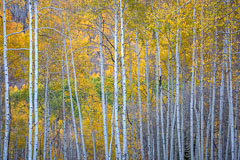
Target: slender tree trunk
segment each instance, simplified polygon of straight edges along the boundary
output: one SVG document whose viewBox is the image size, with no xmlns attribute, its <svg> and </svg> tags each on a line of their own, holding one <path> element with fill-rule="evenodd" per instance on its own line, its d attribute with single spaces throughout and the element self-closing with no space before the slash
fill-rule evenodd
<svg viewBox="0 0 240 160">
<path fill-rule="evenodd" d="M 160 97 L 160 108 L 161 124 L 161 135 L 163 146 L 163 158 L 166 159 L 166 152 L 165 139 L 164 124 L 163 109 L 162 100 L 163 102 L 162 89 L 162 78 L 161 63 L 160 51 L 159 44 L 159 33 L 157 29 L 156 35 L 157 43 L 157 47 L 158 61 L 159 77 L 159 81 Z"/>
<path fill-rule="evenodd" d="M 201 144 L 200 153 L 201 151 L 200 159 L 203 159 L 204 157 L 204 99 L 203 82 L 203 76 L 204 78 L 203 70 L 204 72 L 203 67 L 203 61 L 204 63 L 203 54 L 203 7 L 202 5 L 201 16 L 201 43 L 200 54 L 201 58 L 200 63 L 200 126 L 201 124 L 200 129 L 200 146 Z"/>
<path fill-rule="evenodd" d="M 211 132 L 210 149 L 211 149 L 210 154 L 210 159 L 213 160 L 214 158 L 214 132 L 215 124 L 214 126 L 215 118 L 215 91 L 216 75 L 216 63 L 217 47 L 217 29 L 215 32 L 215 50 L 213 62 L 213 81 L 212 88 L 213 86 L 212 91 L 213 89 L 212 93 L 212 97 L 211 114 Z"/>
<path fill-rule="evenodd" d="M 117 0 L 115 0 L 114 7 L 115 14 L 114 12 L 115 20 L 115 25 L 114 42 L 115 57 L 114 62 L 114 99 L 115 117 L 114 125 L 115 141 L 115 151 L 116 159 L 122 159 L 121 156 L 121 152 L 120 139 L 118 123 L 119 119 L 118 121 L 118 38 L 117 34 L 118 24 L 118 17 Z"/>
<path fill-rule="evenodd" d="M 104 62 L 102 46 L 101 31 L 101 25 L 102 27 L 101 23 L 102 19 L 101 21 L 101 16 L 99 16 L 99 40 L 100 56 L 100 61 L 101 59 L 100 65 L 100 69 L 101 85 L 101 92 L 102 106 L 103 122 L 104 138 L 105 154 L 105 159 L 108 160 L 108 130 L 107 125 L 106 114 L 105 107 L 106 109 L 105 101 L 104 84 Z"/>
<path fill-rule="evenodd" d="M 65 104 L 65 91 L 64 76 L 64 65 L 63 56 L 63 52 L 62 54 L 62 60 L 61 64 L 62 72 L 62 99 L 63 115 L 63 154 L 64 160 L 67 160 L 67 150 L 66 137 L 67 139 L 66 134 L 66 119 Z"/>
<path fill-rule="evenodd" d="M 71 33 L 68 19 L 68 17 L 67 15 L 68 29 L 69 34 L 70 48 L 71 52 L 72 64 L 74 76 L 74 83 L 75 93 L 77 104 L 79 116 L 79 120 L 80 130 L 82 143 L 82 147 L 84 160 L 88 159 L 87 158 L 87 155 L 85 147 L 84 137 L 83 133 L 82 118 L 80 103 L 79 101 L 77 87 L 77 81 L 75 67 L 73 54 L 72 47 Z"/>
<path fill-rule="evenodd" d="M 5 84 L 5 127 L 4 142 L 3 159 L 6 160 L 8 159 L 8 150 L 9 140 L 10 124 L 10 120 L 9 103 L 9 88 L 8 71 L 7 53 L 7 43 L 6 26 L 6 13 L 5 0 L 1 1 L 3 2 L 3 56 L 4 66 Z"/>
<path fill-rule="evenodd" d="M 157 138 L 156 136 L 157 142 L 157 149 L 156 147 L 157 153 L 157 159 L 159 160 L 161 159 L 160 154 L 160 132 L 159 128 L 160 130 L 159 117 L 159 56 L 160 56 L 158 51 L 157 50 L 156 61 L 156 73 L 155 77 L 156 81 L 156 130 L 157 134 L 156 132 Z"/>
<path fill-rule="evenodd" d="M 193 120 L 194 104 L 194 81 L 195 65 L 195 58 L 196 46 L 195 48 L 196 44 L 196 35 L 195 18 L 195 2 L 194 0 L 193 16 L 194 25 L 193 30 L 193 46 L 192 63 L 191 80 L 191 93 L 190 110 L 190 147 L 191 155 L 191 159 L 194 159 L 194 149 L 193 138 L 194 140 L 193 131 L 193 122 L 194 118 Z"/>
<path fill-rule="evenodd" d="M 226 87 L 229 87 L 229 122 L 231 133 L 231 156 L 232 160 L 236 159 L 235 158 L 235 146 L 234 135 L 235 137 L 234 132 L 234 120 L 233 103 L 233 97 L 232 93 L 233 91 L 232 87 L 233 89 L 232 80 L 232 33 L 231 35 L 232 29 L 229 29 L 230 37 L 228 38 L 230 38 L 228 43 L 229 47 L 228 58 L 229 63 L 228 68 L 228 73 L 226 74 L 229 74 L 229 85 Z"/>
<path fill-rule="evenodd" d="M 32 62 L 32 0 L 30 0 L 28 1 L 29 5 L 29 127 L 29 132 L 28 149 L 28 159 L 31 160 L 32 160 L 32 131 L 33 123 L 32 125 L 33 110 L 32 93 Z"/>
<path fill-rule="evenodd" d="M 34 88 L 34 109 L 35 113 L 34 114 L 35 118 L 35 122 L 34 127 L 35 125 L 34 138 L 34 147 L 33 156 L 33 160 L 37 160 L 38 152 L 38 22 L 37 5 L 38 1 L 36 0 L 34 0 L 34 4 L 35 22 L 34 34 L 35 52 L 35 65 Z"/>
<path fill-rule="evenodd" d="M 134 130 L 135 132 L 134 126 L 135 128 L 135 109 L 133 97 L 133 93 L 132 78 L 132 56 L 131 51 L 130 40 L 129 42 L 129 72 L 130 82 L 131 96 L 131 100 L 132 116 L 132 159 L 135 159 L 135 134 Z"/>
<path fill-rule="evenodd" d="M 179 41 L 178 43 L 179 37 L 178 39 L 179 33 L 179 26 L 177 26 L 176 41 L 176 93 L 175 104 L 177 111 L 177 128 L 178 142 L 179 156 L 180 160 L 182 159 L 182 153 L 181 140 L 181 136 L 180 132 L 181 134 L 180 121 L 180 116 L 179 112 L 180 114 L 179 98 L 180 94 L 179 96 L 179 71 L 180 67 L 179 54 Z M 177 17 L 179 14 L 179 1 L 177 0 Z M 177 22 L 178 24 L 178 20 L 177 18 Z M 173 138 L 172 136 L 171 138 Z"/>
<path fill-rule="evenodd" d="M 221 160 L 222 158 L 223 153 L 222 152 L 222 120 L 223 122 L 222 118 L 223 110 L 224 94 L 224 85 L 225 79 L 224 81 L 225 65 L 225 55 L 227 51 L 227 47 L 226 40 L 225 38 L 223 52 L 224 52 L 223 55 L 222 67 L 221 80 L 220 93 L 220 97 L 219 114 L 219 129 L 218 146 L 218 160 Z"/>
<path fill-rule="evenodd" d="M 137 75 L 138 91 L 138 98 L 139 112 L 140 126 L 139 124 L 140 130 L 140 137 L 141 153 L 141 159 L 145 159 L 144 147 L 143 140 L 143 129 L 142 114 L 141 96 L 140 85 L 140 70 L 139 66 L 140 66 L 139 54 L 138 39 L 138 31 L 136 34 L 136 44 L 137 60 Z"/>
<path fill-rule="evenodd" d="M 147 145 L 148 155 L 148 159 L 151 159 L 151 144 L 150 129 L 150 97 L 149 82 L 149 66 L 148 55 L 147 40 L 145 40 L 145 54 L 146 68 L 145 66 L 146 70 L 146 74 L 145 72 L 146 76 L 147 92 L 147 140 L 148 144 Z"/>
<path fill-rule="evenodd" d="M 121 29 L 121 57 L 122 81 L 122 85 L 123 103 L 123 112 L 122 116 L 123 122 L 123 154 L 123 160 L 128 159 L 128 153 L 127 136 L 127 131 L 126 114 L 127 114 L 126 111 L 126 78 L 125 71 L 124 54 L 124 34 L 123 17 L 123 11 L 122 0 L 120 0 L 120 11 Z"/>
<path fill-rule="evenodd" d="M 170 115 L 170 106 L 171 108 L 170 99 L 170 73 L 171 75 L 170 70 L 170 66 L 171 50 L 170 52 L 171 44 L 170 29 L 169 27 L 169 37 L 168 52 L 168 83 L 167 94 L 168 92 L 167 97 L 168 97 L 167 100 L 168 98 L 167 114 L 167 119 L 166 134 L 166 159 L 168 159 L 168 152 L 169 136 L 169 129 L 170 117 L 169 113 Z M 170 23 L 169 26 L 170 28 Z"/>
<path fill-rule="evenodd" d="M 44 135 L 43 150 L 43 160 L 45 160 L 46 154 L 47 148 L 46 150 L 47 146 L 46 147 L 47 143 L 47 111 L 48 95 L 48 77 L 49 73 L 48 66 L 48 62 L 49 58 L 47 53 L 46 71 L 47 69 L 46 77 L 45 88 L 45 92 L 44 107 Z"/>
</svg>

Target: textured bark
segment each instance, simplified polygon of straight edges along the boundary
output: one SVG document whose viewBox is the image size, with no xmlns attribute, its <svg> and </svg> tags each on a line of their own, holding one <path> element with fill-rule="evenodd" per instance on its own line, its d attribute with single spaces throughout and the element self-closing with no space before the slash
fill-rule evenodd
<svg viewBox="0 0 240 160">
<path fill-rule="evenodd" d="M 194 118 L 193 120 L 194 104 L 194 86 L 195 82 L 194 84 L 195 79 L 194 81 L 195 65 L 195 60 L 196 44 L 196 35 L 195 18 L 195 2 L 194 0 L 193 16 L 194 25 L 193 30 L 193 48 L 192 59 L 192 63 L 191 80 L 191 93 L 190 110 L 190 147 L 191 155 L 191 159 L 194 159 L 194 150 L 193 137 L 194 139 L 193 134 L 193 122 Z"/>
<path fill-rule="evenodd" d="M 47 146 L 47 111 L 48 95 L 48 77 L 49 73 L 48 66 L 48 62 L 49 58 L 47 53 L 46 71 L 47 70 L 46 78 L 45 87 L 45 91 L 44 106 L 44 135 L 43 150 L 43 160 L 45 160 L 47 149 L 46 150 Z"/>
<path fill-rule="evenodd" d="M 7 52 L 7 43 L 6 26 L 6 7 L 5 0 L 2 0 L 3 14 L 3 49 L 3 53 L 4 69 L 4 73 L 5 91 L 5 95 L 4 99 L 5 105 L 5 130 L 4 135 L 3 152 L 3 158 L 4 160 L 8 158 L 8 147 L 9 141 L 10 123 L 10 119 L 9 102 L 9 87 L 8 70 Z M 1 130 L 0 130 L 1 132 L 3 131 Z M 2 146 L 2 143 L 1 144 Z"/>
<path fill-rule="evenodd" d="M 64 76 L 64 65 L 63 56 L 63 52 L 62 54 L 62 59 L 61 63 L 62 73 L 62 105 L 63 109 L 62 107 L 63 112 L 62 110 L 63 114 L 63 154 L 64 160 L 67 160 L 67 146 L 66 141 L 67 141 L 66 137 L 67 139 L 66 135 L 67 137 L 66 132 L 66 118 L 65 103 L 65 91 Z"/>
<path fill-rule="evenodd" d="M 37 160 L 38 154 L 38 20 L 37 9 L 37 5 L 38 1 L 36 0 L 34 0 L 34 6 L 35 20 L 34 35 L 34 39 L 35 47 L 34 45 L 35 51 L 35 64 L 34 81 L 34 116 L 35 120 L 34 123 L 35 128 L 34 135 L 34 145 L 33 156 L 33 160 Z"/>
<path fill-rule="evenodd" d="M 140 122 L 139 126 L 140 132 L 140 144 L 141 148 L 140 146 L 141 150 L 141 159 L 145 159 L 144 147 L 143 140 L 143 130 L 142 109 L 141 98 L 140 83 L 140 70 L 139 66 L 140 66 L 139 54 L 138 39 L 138 31 L 136 34 L 136 44 L 137 60 L 137 75 L 138 91 L 138 98 L 139 114 L 139 118 Z"/>
<path fill-rule="evenodd" d="M 147 93 L 147 143 L 148 141 L 147 147 L 148 155 L 148 159 L 151 159 L 151 144 L 150 129 L 150 96 L 149 81 L 149 67 L 148 52 L 147 40 L 145 40 L 145 54 L 146 68 L 145 66 L 146 70 L 146 74 L 145 72 L 146 77 Z"/>
<path fill-rule="evenodd" d="M 32 160 L 32 129 L 33 125 L 32 122 L 33 112 L 33 108 L 32 91 L 32 60 L 32 29 L 32 0 L 30 0 L 28 1 L 29 9 L 29 126 L 28 124 L 29 130 L 28 147 L 28 159 L 31 160 Z"/>
<path fill-rule="evenodd" d="M 123 129 L 123 154 L 122 158 L 123 160 L 128 159 L 128 153 L 127 136 L 127 129 L 126 114 L 127 116 L 126 109 L 126 77 L 125 70 L 124 53 L 124 34 L 123 17 L 123 11 L 122 0 L 120 0 L 120 12 L 121 30 L 121 62 L 122 80 L 122 87 L 123 105 L 122 121 Z"/>
<path fill-rule="evenodd" d="M 114 12 L 115 19 L 115 23 L 114 40 L 114 49 L 115 53 L 114 64 L 114 105 L 115 111 L 114 124 L 115 142 L 115 153 L 116 159 L 122 159 L 121 156 L 121 152 L 120 139 L 118 121 L 119 121 L 118 118 L 118 35 L 117 37 L 118 31 L 118 17 L 117 0 L 115 0 L 114 4 L 114 8 L 115 14 Z"/>
</svg>

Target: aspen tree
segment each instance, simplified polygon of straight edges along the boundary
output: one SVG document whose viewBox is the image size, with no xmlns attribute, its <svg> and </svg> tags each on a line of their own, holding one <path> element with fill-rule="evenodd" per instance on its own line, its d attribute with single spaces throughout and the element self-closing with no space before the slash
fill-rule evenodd
<svg viewBox="0 0 240 160">
<path fill-rule="evenodd" d="M 35 17 L 34 15 L 35 20 L 34 37 L 35 58 L 35 62 L 34 83 L 34 113 L 35 121 L 34 142 L 34 147 L 33 156 L 33 160 L 37 160 L 38 154 L 38 18 L 37 5 L 38 1 L 36 0 L 34 0 L 34 11 Z"/>
<path fill-rule="evenodd" d="M 62 73 L 62 105 L 63 109 L 62 107 L 63 117 L 63 154 L 64 160 L 67 160 L 67 150 L 66 137 L 67 139 L 66 134 L 66 118 L 65 103 L 65 91 L 64 76 L 64 65 L 63 56 L 63 52 L 62 55 L 61 65 Z"/>
<path fill-rule="evenodd" d="M 8 154 L 9 140 L 10 124 L 10 120 L 9 103 L 9 87 L 8 70 L 7 52 L 7 43 L 6 26 L 6 11 L 5 0 L 2 1 L 3 13 L 3 52 L 4 70 L 5 88 L 5 123 L 4 141 L 3 147 L 4 145 L 3 152 L 3 158 L 4 160 L 8 159 Z"/>
<path fill-rule="evenodd" d="M 194 138 L 193 135 L 193 120 L 194 104 L 194 81 L 195 65 L 195 57 L 196 47 L 195 49 L 196 43 L 196 31 L 195 20 L 196 22 L 195 14 L 196 10 L 195 9 L 195 0 L 194 2 L 193 15 L 193 19 L 194 23 L 193 30 L 193 47 L 192 62 L 191 79 L 191 94 L 190 111 L 190 141 L 191 155 L 191 159 L 194 159 L 194 153 L 193 138 Z"/>
<path fill-rule="evenodd" d="M 32 35 L 32 0 L 30 0 L 28 1 L 29 9 L 29 127 L 28 125 L 29 129 L 28 148 L 28 159 L 31 160 L 32 160 L 32 131 L 33 123 L 32 125 L 33 110 L 32 93 L 32 65 L 33 67 L 32 60 L 32 42 L 33 44 Z"/>
<path fill-rule="evenodd" d="M 144 149 L 143 138 L 143 129 L 142 114 L 142 108 L 141 99 L 140 84 L 140 71 L 139 64 L 140 62 L 139 57 L 139 53 L 138 38 L 138 31 L 136 34 L 136 45 L 137 61 L 137 76 L 138 92 L 138 100 L 139 112 L 139 116 L 140 124 L 139 122 L 140 135 L 140 139 L 141 155 L 141 159 L 144 159 L 145 157 Z"/>
<path fill-rule="evenodd" d="M 48 84 L 49 78 L 48 80 L 49 74 L 48 62 L 49 60 L 48 53 L 47 51 L 46 60 L 47 58 L 46 63 L 46 75 L 45 90 L 44 105 L 44 134 L 43 149 L 43 160 L 45 160 L 46 156 L 47 148 L 47 129 L 48 131 L 47 124 L 47 113 L 48 97 Z"/>
<path fill-rule="evenodd" d="M 118 13 L 117 4 L 117 0 L 115 0 L 114 5 L 114 21 L 115 25 L 114 36 L 114 50 L 115 54 L 114 63 L 114 105 L 115 111 L 114 124 L 115 142 L 115 149 L 116 159 L 122 159 L 121 156 L 121 152 L 120 139 L 118 123 L 119 123 L 118 116 L 118 34 Z"/>
<path fill-rule="evenodd" d="M 150 93 L 149 86 L 149 67 L 148 52 L 148 47 L 147 40 L 145 40 L 145 53 L 146 69 L 146 74 L 145 72 L 146 76 L 147 92 L 147 137 L 148 145 L 147 143 L 148 155 L 148 159 L 151 159 L 151 144 L 150 129 L 150 95 L 149 91 Z"/>
<path fill-rule="evenodd" d="M 120 11 L 121 35 L 121 62 L 122 80 L 122 86 L 123 104 L 123 112 L 122 116 L 123 130 L 123 156 L 122 158 L 123 160 L 128 159 L 128 153 L 127 136 L 127 131 L 126 114 L 126 82 L 125 66 L 124 57 L 124 34 L 123 17 L 123 11 L 122 0 L 120 0 Z"/>
</svg>

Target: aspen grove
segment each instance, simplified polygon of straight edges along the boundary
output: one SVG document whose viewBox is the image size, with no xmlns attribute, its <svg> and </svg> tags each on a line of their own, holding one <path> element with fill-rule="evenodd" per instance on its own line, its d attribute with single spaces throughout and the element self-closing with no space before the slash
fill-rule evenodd
<svg viewBox="0 0 240 160">
<path fill-rule="evenodd" d="M 239 100 L 240 62 L 240 0 L 50 0 L 1 0 L 0 5 L 0 19 L 1 23 L 0 50 L 0 160 L 85 160 L 89 159 L 98 160 L 126 160 L 130 159 L 153 160 L 240 160 L 240 104 Z"/>
</svg>

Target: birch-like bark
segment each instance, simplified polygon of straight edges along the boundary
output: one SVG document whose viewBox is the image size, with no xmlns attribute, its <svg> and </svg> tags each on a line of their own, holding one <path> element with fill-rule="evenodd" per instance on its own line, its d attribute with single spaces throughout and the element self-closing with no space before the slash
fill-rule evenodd
<svg viewBox="0 0 240 160">
<path fill-rule="evenodd" d="M 84 160 L 88 159 L 87 158 L 87 155 L 85 147 L 84 137 L 83 132 L 82 119 L 81 108 L 78 96 L 77 85 L 77 81 L 75 67 L 73 53 L 72 49 L 72 45 L 71 34 L 70 27 L 68 19 L 68 15 L 67 17 L 68 29 L 69 35 L 70 47 L 71 55 L 72 63 L 74 78 L 74 83 L 75 93 L 77 104 L 79 116 L 79 121 L 80 129 L 82 144 L 83 156 Z"/>
<path fill-rule="evenodd" d="M 114 40 L 114 49 L 115 53 L 114 64 L 114 105 L 115 111 L 114 124 L 115 142 L 115 151 L 116 159 L 122 159 L 121 156 L 121 152 L 120 139 L 118 123 L 119 119 L 118 121 L 118 37 L 117 33 L 118 25 L 118 17 L 117 0 L 115 0 L 114 4 L 114 8 L 115 14 L 114 12 L 115 22 Z"/>
<path fill-rule="evenodd" d="M 223 110 L 224 94 L 224 85 L 225 79 L 224 81 L 225 65 L 225 55 L 227 51 L 227 46 L 226 39 L 225 37 L 223 52 L 224 52 L 223 55 L 222 67 L 221 80 L 220 93 L 220 97 L 219 114 L 219 129 L 218 146 L 218 160 L 221 160 L 222 158 L 223 153 L 222 152 L 222 126 L 223 116 L 222 118 Z"/>
<path fill-rule="evenodd" d="M 135 125 L 135 110 L 133 93 L 132 78 L 132 56 L 131 51 L 130 40 L 129 43 L 129 75 L 130 81 L 131 97 L 131 102 L 132 116 L 133 114 L 132 119 L 132 129 L 131 127 L 132 131 L 132 159 L 135 159 L 135 144 L 134 146 L 135 142 L 135 127 L 134 129 Z"/>
<path fill-rule="evenodd" d="M 32 160 L 32 131 L 33 123 L 32 125 L 33 110 L 32 93 L 32 62 L 32 31 L 32 0 L 30 0 L 28 1 L 29 9 L 29 127 L 29 131 L 28 148 L 28 159 L 31 160 Z"/>
<path fill-rule="evenodd" d="M 105 85 L 104 80 L 104 62 L 102 46 L 101 31 L 101 27 L 102 27 L 101 23 L 102 19 L 101 21 L 101 16 L 99 16 L 99 40 L 100 56 L 100 69 L 101 85 L 101 92 L 102 106 L 103 122 L 104 138 L 105 154 L 105 159 L 108 160 L 108 130 L 107 123 L 106 114 L 105 107 L 106 109 L 105 100 L 104 83 Z"/>
<path fill-rule="evenodd" d="M 180 94 L 179 96 L 179 71 L 180 67 L 179 56 L 179 41 L 178 43 L 179 37 L 178 39 L 179 33 L 179 26 L 177 25 L 176 42 L 176 92 L 175 103 L 175 107 L 177 110 L 177 128 L 178 142 L 179 156 L 180 160 L 182 160 L 182 154 L 181 139 L 181 135 L 180 120 L 180 116 L 179 112 L 180 114 L 179 98 Z M 179 0 L 177 0 L 177 16 L 179 16 Z M 178 22 L 178 17 L 177 19 L 177 24 Z M 173 138 L 172 136 L 171 138 Z"/>
<path fill-rule="evenodd" d="M 140 138 L 141 154 L 141 159 L 145 159 L 144 147 L 143 140 L 143 129 L 142 114 L 141 96 L 140 85 L 140 71 L 139 64 L 140 66 L 139 54 L 138 39 L 138 31 L 136 34 L 136 45 L 137 61 L 137 75 L 138 91 L 138 100 L 139 112 L 139 116 L 140 124 L 139 125 L 140 129 L 139 127 L 140 131 Z"/>
<path fill-rule="evenodd" d="M 126 116 L 127 112 L 126 114 L 126 79 L 125 70 L 124 53 L 124 34 L 123 17 L 123 11 L 122 0 L 120 0 L 120 12 L 121 30 L 121 59 L 122 81 L 122 87 L 123 105 L 122 121 L 123 125 L 123 156 L 122 158 L 123 160 L 128 159 L 128 153 L 127 136 L 127 131 Z"/>
<path fill-rule="evenodd" d="M 211 113 L 211 131 L 210 148 L 210 159 L 213 160 L 214 156 L 214 132 L 215 124 L 214 126 L 215 114 L 215 91 L 216 75 L 216 63 L 217 47 L 217 29 L 215 32 L 215 50 L 213 62 L 213 77 L 212 92 L 212 96 Z"/>
<path fill-rule="evenodd" d="M 46 77 L 45 88 L 45 92 L 44 107 L 44 135 L 43 150 L 43 160 L 45 160 L 47 148 L 47 111 L 48 95 L 48 74 L 49 76 L 48 62 L 49 58 L 47 53 L 46 71 L 47 69 L 46 73 Z"/>
<path fill-rule="evenodd" d="M 168 51 L 168 82 L 167 95 L 168 99 L 167 97 L 168 101 L 167 110 L 167 119 L 166 134 L 166 159 L 168 159 L 168 152 L 169 136 L 169 125 L 170 121 L 169 117 L 170 119 L 169 113 L 170 115 L 170 106 L 171 108 L 170 101 L 170 73 L 171 75 L 170 70 L 170 62 L 171 54 L 170 50 L 171 44 L 170 27 L 170 23 L 169 26 L 169 36 Z"/>
<path fill-rule="evenodd" d="M 156 147 L 157 153 L 157 159 L 159 160 L 161 159 L 160 150 L 160 132 L 159 128 L 160 130 L 159 117 L 159 52 L 157 52 L 156 59 L 156 73 L 155 77 L 156 81 L 156 130 L 157 134 L 156 132 L 157 138 L 156 136 L 157 142 L 157 149 Z"/>
<path fill-rule="evenodd" d="M 7 43 L 6 26 L 6 11 L 5 0 L 3 0 L 3 19 L 3 56 L 4 66 L 5 90 L 5 124 L 4 141 L 3 158 L 5 160 L 7 160 L 8 156 L 8 149 L 9 141 L 10 123 L 10 119 L 9 102 L 9 87 L 8 70 L 7 53 Z"/>
<path fill-rule="evenodd" d="M 203 159 L 204 157 L 204 100 L 203 83 L 203 76 L 204 78 L 203 69 L 203 61 L 204 63 L 203 54 L 203 44 L 204 46 L 203 41 L 203 7 L 202 5 L 201 14 L 201 40 L 200 57 L 201 57 L 200 64 L 200 147 L 201 145 L 200 151 L 201 155 L 200 153 L 200 159 Z"/>
<path fill-rule="evenodd" d="M 65 56 L 65 60 L 67 75 L 68 86 L 70 99 L 71 109 L 72 118 L 73 128 L 75 136 L 75 140 L 77 152 L 77 159 L 79 160 L 81 159 L 79 147 L 78 137 L 76 124 L 75 120 L 75 116 L 74 112 L 73 103 L 72 92 L 71 87 L 70 76 L 69 71 L 68 58 L 66 44 L 65 35 L 64 33 L 63 20 L 61 16 L 62 28 L 62 32 L 64 47 Z M 83 158 L 86 158 L 86 154 L 85 157 Z"/>
<path fill-rule="evenodd" d="M 159 44 L 159 33 L 158 28 L 156 32 L 157 45 L 157 49 L 158 61 L 157 59 L 158 63 L 159 75 L 158 74 L 159 78 L 159 86 L 156 87 L 159 87 L 160 95 L 160 108 L 161 124 L 161 135 L 163 147 L 163 158 L 166 159 L 166 152 L 165 139 L 164 124 L 163 109 L 162 100 L 163 102 L 162 98 L 163 100 L 162 91 L 162 78 L 161 63 L 160 51 Z"/>
<path fill-rule="evenodd" d="M 230 37 L 228 38 L 230 38 L 228 43 L 229 47 L 228 58 L 229 63 L 228 68 L 228 73 L 226 74 L 229 74 L 229 85 L 226 87 L 229 87 L 229 122 L 231 133 L 231 156 L 232 160 L 236 159 L 235 158 L 235 146 L 234 135 L 235 137 L 234 132 L 234 120 L 233 103 L 233 98 L 232 91 L 233 93 L 232 76 L 232 33 L 231 35 L 232 29 L 229 29 Z"/>
<path fill-rule="evenodd" d="M 193 134 L 193 122 L 194 118 L 193 120 L 194 103 L 194 81 L 195 65 L 195 60 L 196 44 L 196 33 L 195 18 L 196 20 L 195 15 L 195 0 L 194 2 L 193 15 L 193 19 L 194 23 L 193 30 L 193 48 L 192 59 L 192 63 L 191 80 L 191 93 L 190 110 L 190 145 L 191 159 L 194 159 L 194 150 L 193 137 L 194 139 Z"/>
<path fill-rule="evenodd" d="M 66 137 L 67 139 L 66 134 L 66 119 L 65 104 L 65 91 L 64 76 L 64 65 L 63 56 L 63 52 L 62 54 L 62 59 L 61 63 L 62 73 L 62 105 L 63 109 L 62 107 L 63 111 L 63 154 L 64 160 L 67 160 L 67 150 Z"/>
<path fill-rule="evenodd" d="M 35 122 L 34 127 L 35 125 L 34 138 L 34 147 L 33 156 L 33 160 L 37 160 L 38 154 L 38 22 L 37 5 L 38 1 L 36 0 L 34 0 L 34 8 L 35 20 L 34 37 L 35 59 L 35 64 L 34 87 L 34 114 Z"/>
<path fill-rule="evenodd" d="M 146 68 L 145 66 L 146 70 L 146 74 L 145 72 L 146 76 L 147 92 L 147 140 L 148 144 L 147 145 L 148 155 L 148 159 L 151 159 L 151 141 L 150 137 L 151 139 L 150 134 L 150 97 L 149 82 L 149 66 L 148 55 L 147 40 L 145 40 L 145 54 Z"/>
</svg>

